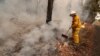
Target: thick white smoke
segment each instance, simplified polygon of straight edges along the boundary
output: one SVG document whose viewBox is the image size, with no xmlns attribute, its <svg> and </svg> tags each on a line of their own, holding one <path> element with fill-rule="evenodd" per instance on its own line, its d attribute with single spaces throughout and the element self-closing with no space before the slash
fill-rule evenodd
<svg viewBox="0 0 100 56">
<path fill-rule="evenodd" d="M 71 19 L 72 20 L 69 16 L 71 10 L 73 10 L 77 11 L 80 16 L 82 12 L 82 7 L 81 5 L 82 1 L 80 0 L 54 0 L 54 5 L 52 19 L 53 17 L 53 20 L 50 25 L 46 25 L 45 23 L 46 19 L 47 7 L 47 0 L 0 0 L 0 56 L 46 56 L 50 55 L 53 56 L 55 53 L 55 47 L 56 41 L 56 37 L 60 37 L 60 35 L 57 36 L 56 30 L 59 30 L 60 33 L 57 34 L 60 34 L 64 32 L 62 31 L 66 32 L 66 30 L 70 27 L 71 23 Z"/>
</svg>

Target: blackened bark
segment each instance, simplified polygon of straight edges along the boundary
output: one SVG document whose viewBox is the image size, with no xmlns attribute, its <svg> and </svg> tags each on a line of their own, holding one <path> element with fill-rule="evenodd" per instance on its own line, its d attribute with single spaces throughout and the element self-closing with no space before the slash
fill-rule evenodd
<svg viewBox="0 0 100 56">
<path fill-rule="evenodd" d="M 48 22 L 52 21 L 52 16 L 53 4 L 54 0 L 48 0 L 48 4 L 47 11 L 47 16 L 46 23 L 50 23 Z"/>
</svg>

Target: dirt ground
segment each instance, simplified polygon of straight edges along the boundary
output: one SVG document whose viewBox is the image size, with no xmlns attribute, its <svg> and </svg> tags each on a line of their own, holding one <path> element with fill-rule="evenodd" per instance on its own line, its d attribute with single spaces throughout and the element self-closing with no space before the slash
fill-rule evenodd
<svg viewBox="0 0 100 56">
<path fill-rule="evenodd" d="M 94 55 L 92 56 L 100 56 L 100 26 L 96 25 L 95 28 L 95 33 L 94 37 L 95 35 L 94 40 Z"/>
</svg>

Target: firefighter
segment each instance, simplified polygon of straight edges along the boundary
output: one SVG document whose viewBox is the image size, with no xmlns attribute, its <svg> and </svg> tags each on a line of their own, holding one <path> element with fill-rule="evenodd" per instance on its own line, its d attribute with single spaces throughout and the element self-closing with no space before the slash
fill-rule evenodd
<svg viewBox="0 0 100 56">
<path fill-rule="evenodd" d="M 79 34 L 81 26 L 81 22 L 79 16 L 75 13 L 77 12 L 73 11 L 70 13 L 70 15 L 72 18 L 72 34 L 73 42 L 77 44 L 79 44 L 80 40 Z"/>
</svg>

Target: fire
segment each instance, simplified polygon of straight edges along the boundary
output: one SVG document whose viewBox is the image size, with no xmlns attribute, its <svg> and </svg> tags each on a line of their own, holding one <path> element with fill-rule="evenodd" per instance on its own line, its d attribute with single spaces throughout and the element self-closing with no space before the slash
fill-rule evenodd
<svg viewBox="0 0 100 56">
<path fill-rule="evenodd" d="M 65 41 L 64 43 L 59 41 L 58 40 L 57 46 L 58 52 L 58 56 L 72 56 L 71 50 L 70 49 L 67 43 Z"/>
</svg>

